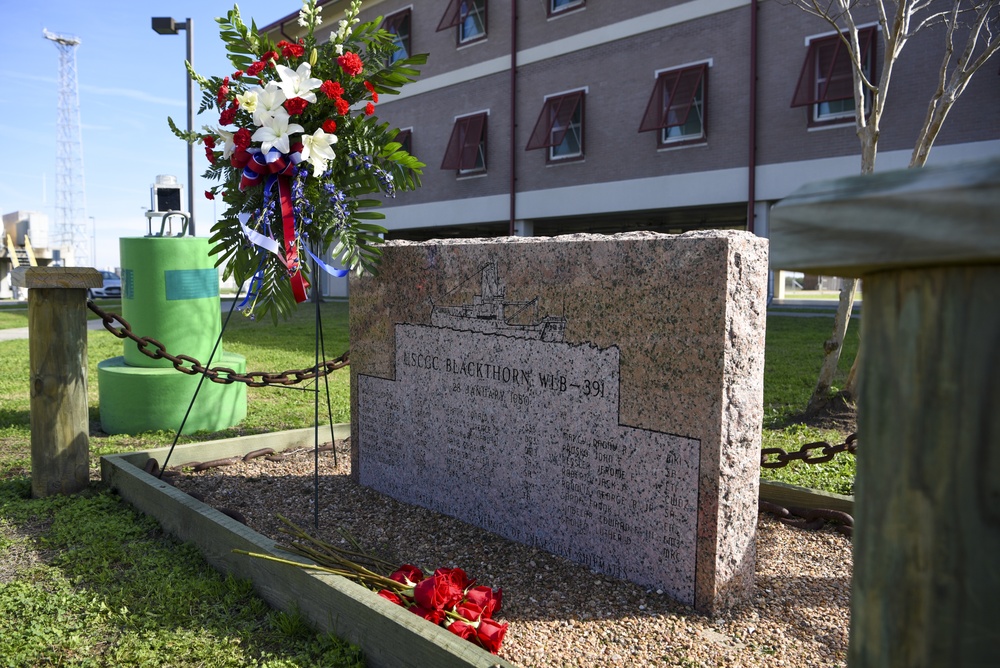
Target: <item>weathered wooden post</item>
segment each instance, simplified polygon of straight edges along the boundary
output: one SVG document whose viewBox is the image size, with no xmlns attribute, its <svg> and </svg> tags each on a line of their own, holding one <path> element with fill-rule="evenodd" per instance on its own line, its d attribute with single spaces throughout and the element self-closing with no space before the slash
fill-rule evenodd
<svg viewBox="0 0 1000 668">
<path fill-rule="evenodd" d="M 86 289 L 101 286 L 103 282 L 100 272 L 91 268 L 25 267 L 13 270 L 14 285 L 28 288 L 29 332 L 32 496 L 36 498 L 56 494 L 71 494 L 84 489 L 89 481 L 89 423 L 87 393 L 87 344 Z"/>
<path fill-rule="evenodd" d="M 771 249 L 772 267 L 821 274 L 864 278 L 863 357 L 860 382 L 858 472 L 855 491 L 854 571 L 849 665 L 853 667 L 996 666 L 1000 652 L 1000 328 L 1000 159 L 943 168 L 925 168 L 842 179 L 804 187 L 773 208 Z"/>
</svg>

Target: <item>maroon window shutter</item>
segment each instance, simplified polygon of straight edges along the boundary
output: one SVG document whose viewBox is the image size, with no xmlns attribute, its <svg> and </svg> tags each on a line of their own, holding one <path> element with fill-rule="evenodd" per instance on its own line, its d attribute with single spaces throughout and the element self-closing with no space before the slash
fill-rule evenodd
<svg viewBox="0 0 1000 668">
<path fill-rule="evenodd" d="M 682 125 L 687 122 L 688 115 L 704 78 L 707 65 L 704 64 L 664 73 L 658 77 L 638 132 L 644 132 Z"/>
<path fill-rule="evenodd" d="M 470 170 L 475 168 L 480 144 L 482 140 L 486 114 L 480 114 L 473 116 L 464 117 L 456 120 L 440 169 L 459 170 Z"/>
<path fill-rule="evenodd" d="M 792 102 L 791 107 L 807 106 L 821 102 L 829 102 L 853 98 L 853 68 L 849 52 L 838 34 L 830 37 L 811 41 Z M 859 30 L 859 44 L 862 65 L 868 64 L 868 73 L 873 72 L 872 61 L 872 46 L 876 29 L 871 27 Z M 821 90 L 817 85 L 816 72 L 822 72 L 824 80 Z"/>
<path fill-rule="evenodd" d="M 467 128 L 461 153 L 461 159 L 460 170 L 470 170 L 475 169 L 480 145 L 482 141 L 486 118 L 486 114 L 481 114 L 467 118 Z"/>
<path fill-rule="evenodd" d="M 457 119 L 447 146 L 445 155 L 441 165 L 441 169 L 457 170 L 461 169 L 462 146 L 463 146 L 465 134 L 468 124 L 468 117 Z"/>
<path fill-rule="evenodd" d="M 404 11 L 389 16 L 384 19 L 382 26 L 383 29 L 393 34 L 398 34 L 399 25 L 405 17 L 408 12 Z"/>
<path fill-rule="evenodd" d="M 547 99 L 530 137 L 526 150 L 532 150 L 554 146 L 558 146 L 563 140 L 573 117 L 582 101 L 584 93 L 583 91 L 578 91 L 565 95 Z M 552 131 L 554 127 L 558 128 L 554 135 Z"/>
<path fill-rule="evenodd" d="M 458 26 L 461 20 L 461 9 L 464 0 L 451 0 L 442 18 L 437 27 L 436 31 L 441 31 Z"/>
<path fill-rule="evenodd" d="M 680 72 L 665 108 L 662 128 L 681 126 L 685 124 L 699 87 L 703 79 L 706 66 L 702 66 L 685 69 Z"/>
<path fill-rule="evenodd" d="M 661 123 L 665 115 L 663 104 L 665 87 L 672 82 L 674 73 L 670 72 L 659 75 L 656 80 L 652 94 L 646 108 L 642 121 L 640 125 L 639 132 L 643 132 L 657 130 L 662 128 Z"/>
</svg>

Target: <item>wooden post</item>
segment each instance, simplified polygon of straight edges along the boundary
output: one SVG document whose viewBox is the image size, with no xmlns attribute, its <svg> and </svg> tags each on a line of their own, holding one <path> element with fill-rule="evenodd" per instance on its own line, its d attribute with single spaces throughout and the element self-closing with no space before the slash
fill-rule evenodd
<svg viewBox="0 0 1000 668">
<path fill-rule="evenodd" d="M 101 274 L 92 268 L 25 267 L 13 270 L 14 285 L 28 288 L 32 496 L 36 498 L 57 494 L 72 494 L 85 488 L 89 482 L 89 422 L 87 392 L 87 347 L 86 288 L 102 286 Z"/>
<path fill-rule="evenodd" d="M 858 471 L 855 489 L 854 569 L 849 665 L 853 667 L 996 666 L 1000 649 L 1000 382 L 1000 159 L 945 168 L 922 168 L 833 181 L 804 187 L 774 208 L 771 220 L 771 266 L 828 275 L 864 278 L 862 333 L 866 348 L 860 378 Z"/>
</svg>

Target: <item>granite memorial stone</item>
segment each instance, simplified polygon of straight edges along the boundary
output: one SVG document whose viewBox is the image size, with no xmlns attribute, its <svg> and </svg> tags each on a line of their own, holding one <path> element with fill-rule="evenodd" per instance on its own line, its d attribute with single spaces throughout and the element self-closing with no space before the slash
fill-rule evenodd
<svg viewBox="0 0 1000 668">
<path fill-rule="evenodd" d="M 719 231 L 669 235 L 646 233 L 387 244 L 380 276 L 351 278 L 352 469 L 359 482 L 404 501 L 451 515 L 506 537 L 559 554 L 602 573 L 664 590 L 675 599 L 712 613 L 745 599 L 752 584 L 759 470 L 767 264 L 766 241 L 747 233 Z"/>
</svg>

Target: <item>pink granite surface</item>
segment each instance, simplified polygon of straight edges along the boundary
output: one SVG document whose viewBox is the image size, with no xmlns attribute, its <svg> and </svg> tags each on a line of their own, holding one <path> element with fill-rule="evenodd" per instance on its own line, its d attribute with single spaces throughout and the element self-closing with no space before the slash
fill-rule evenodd
<svg viewBox="0 0 1000 668">
<path fill-rule="evenodd" d="M 352 469 L 360 481 L 398 498 L 448 513 L 518 541 L 535 544 L 614 576 L 664 588 L 676 598 L 709 613 L 729 607 L 748 596 L 753 573 L 762 405 L 767 256 L 766 241 L 742 232 L 714 231 L 672 235 L 644 233 L 388 244 L 379 277 L 351 277 Z M 480 272 L 494 272 L 507 304 L 499 330 L 482 303 L 491 301 Z"/>
</svg>

